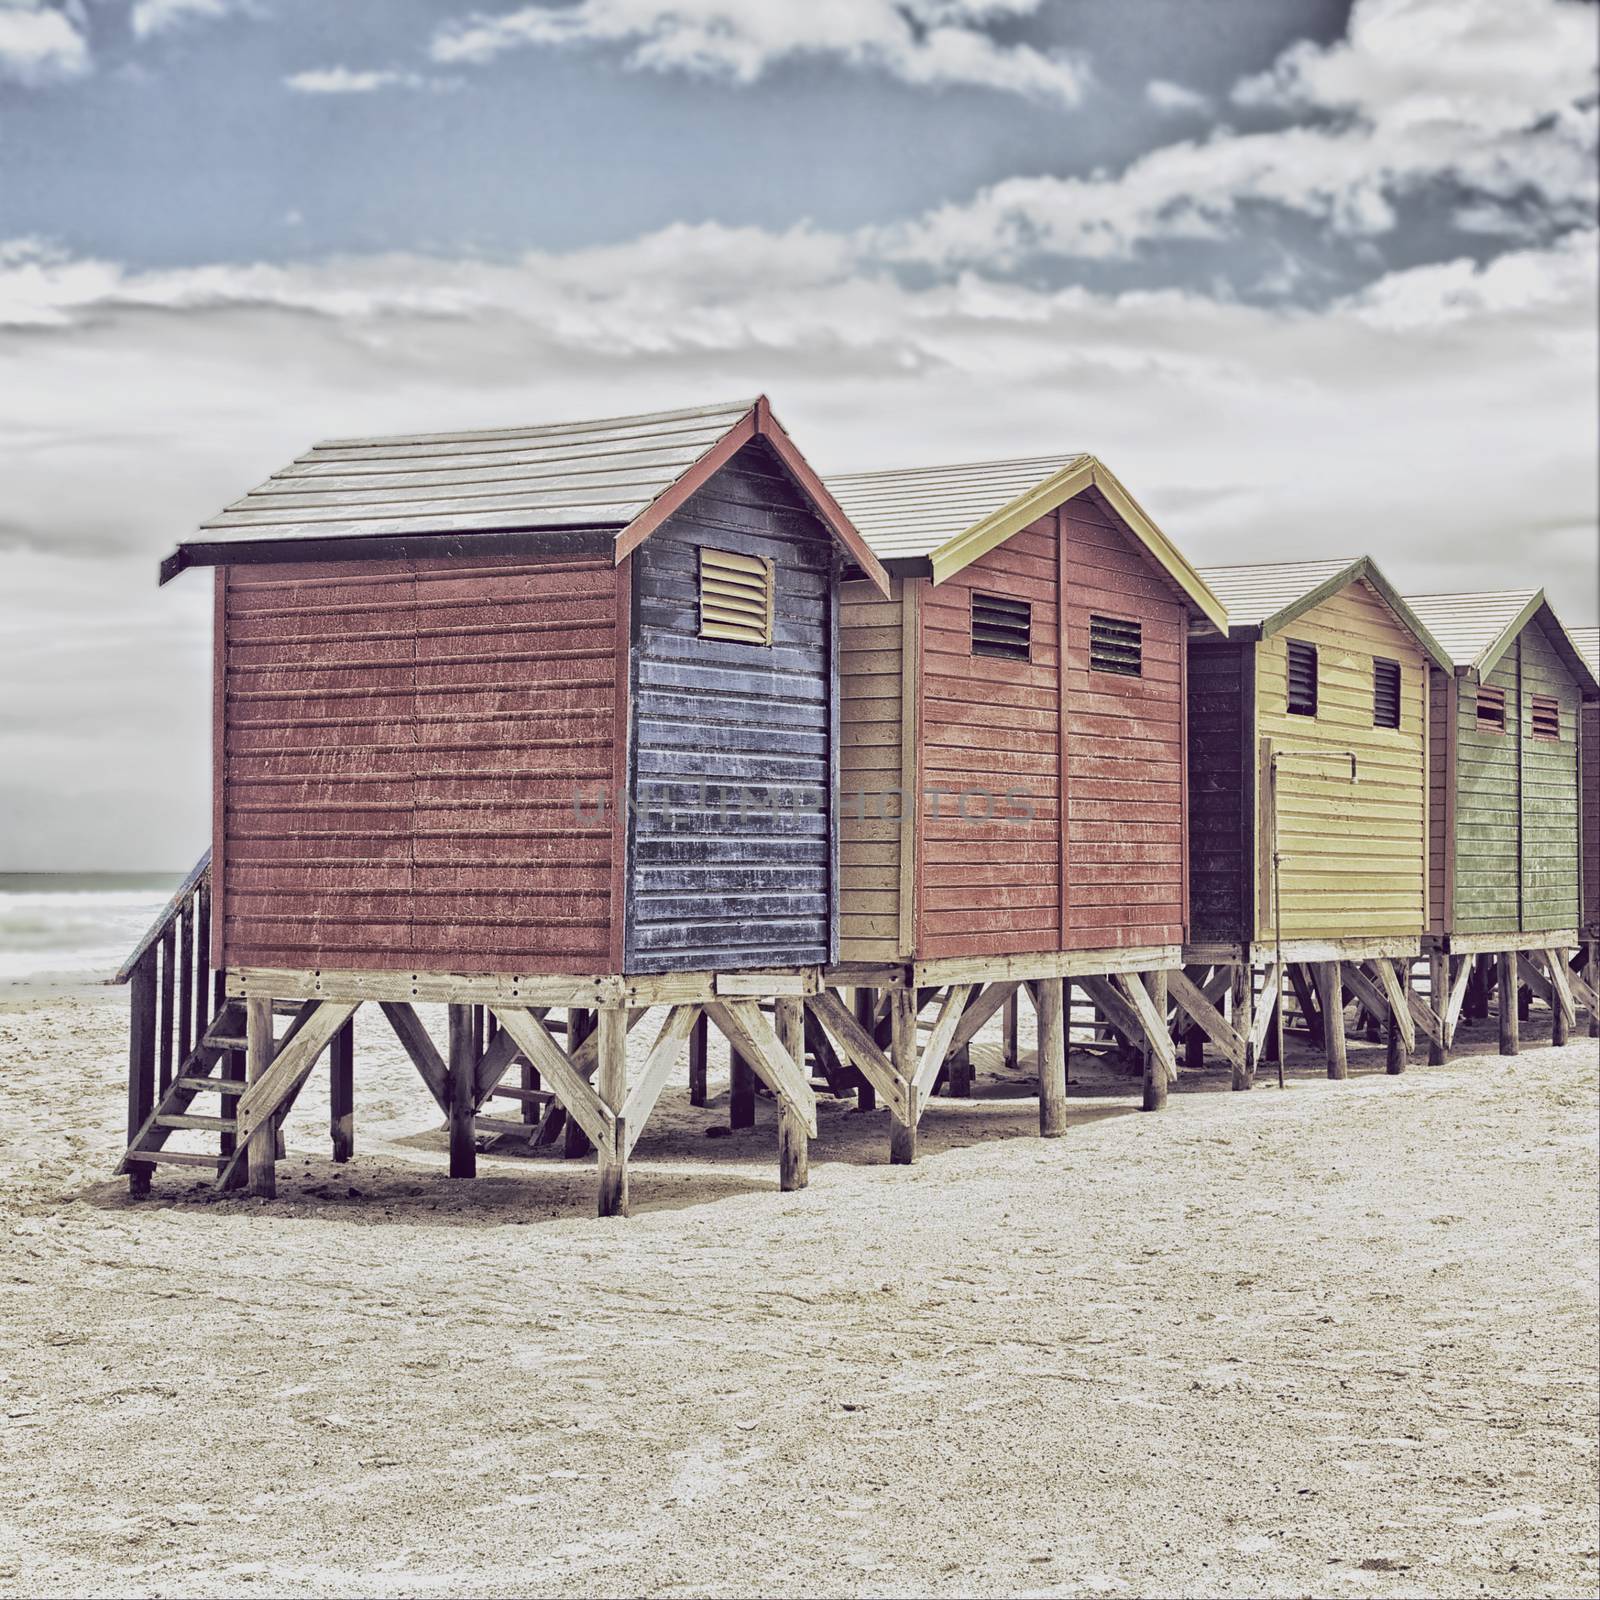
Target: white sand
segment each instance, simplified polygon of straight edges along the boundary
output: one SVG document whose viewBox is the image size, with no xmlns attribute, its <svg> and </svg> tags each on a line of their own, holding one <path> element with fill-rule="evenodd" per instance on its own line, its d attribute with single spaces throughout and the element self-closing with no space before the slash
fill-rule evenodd
<svg viewBox="0 0 1600 1600">
<path fill-rule="evenodd" d="M 935 1102 L 917 1168 L 887 1167 L 887 1119 L 825 1098 L 809 1191 L 777 1194 L 773 1106 L 755 1131 L 713 1141 L 677 1083 L 636 1152 L 631 1221 L 595 1220 L 591 1163 L 484 1156 L 477 1183 L 450 1183 L 436 1113 L 377 1017 L 362 1016 L 357 1063 L 358 1160 L 342 1169 L 327 1161 L 325 1077 L 314 1079 L 292 1121 L 278 1202 L 212 1198 L 188 1175 L 158 1172 L 154 1199 L 134 1206 L 111 1178 L 123 1113 L 124 997 L 104 994 L 0 1009 L 0 1594 L 815 1594 L 1576 1595 L 1597 1591 L 1596 1041 L 1383 1076 L 1381 1052 L 1352 1048 L 1352 1081 L 1332 1085 L 1302 1052 L 1287 1089 L 1230 1095 L 1220 1068 L 1184 1080 L 1166 1115 L 1137 1115 L 1132 1084 L 1075 1061 L 1070 1136 L 1045 1145 L 1021 1085 L 1000 1083 L 986 1035 L 976 1103 Z"/>
</svg>

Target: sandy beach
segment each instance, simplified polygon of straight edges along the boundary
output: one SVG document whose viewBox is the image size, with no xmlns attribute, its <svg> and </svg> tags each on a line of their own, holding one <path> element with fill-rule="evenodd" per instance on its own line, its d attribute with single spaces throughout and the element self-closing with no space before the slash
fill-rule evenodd
<svg viewBox="0 0 1600 1600">
<path fill-rule="evenodd" d="M 1481 1023 L 1451 1065 L 1384 1076 L 1382 1050 L 1352 1041 L 1352 1079 L 1331 1084 L 1304 1043 L 1292 1053 L 1288 1086 L 1232 1095 L 1220 1064 L 1183 1077 L 1165 1115 L 1137 1114 L 1135 1079 L 1075 1055 L 1069 1137 L 1042 1143 L 1027 1082 L 999 1077 L 997 1039 L 980 1040 L 976 1098 L 933 1103 L 916 1168 L 888 1167 L 886 1116 L 823 1097 L 808 1190 L 777 1193 L 774 1108 L 763 1099 L 754 1131 L 707 1138 L 726 1119 L 724 1059 L 714 1050 L 711 1108 L 692 1110 L 680 1075 L 636 1150 L 631 1220 L 595 1220 L 591 1163 L 485 1154 L 476 1182 L 449 1182 L 438 1115 L 378 1016 L 358 1023 L 356 1161 L 328 1161 L 325 1076 L 315 1077 L 292 1117 L 277 1203 L 213 1195 L 169 1171 L 139 1205 L 109 1175 L 122 1146 L 125 995 L 104 990 L 0 1005 L 0 1594 L 493 1594 L 1572 1595 L 1596 1590 L 1596 1040 L 1499 1059 Z"/>
</svg>

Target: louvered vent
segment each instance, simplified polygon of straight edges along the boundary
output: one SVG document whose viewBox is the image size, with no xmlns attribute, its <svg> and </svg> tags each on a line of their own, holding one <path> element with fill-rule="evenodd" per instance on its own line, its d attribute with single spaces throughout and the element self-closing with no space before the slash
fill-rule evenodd
<svg viewBox="0 0 1600 1600">
<path fill-rule="evenodd" d="M 1533 696 L 1532 701 L 1532 733 L 1535 738 L 1558 740 L 1561 735 L 1559 702 L 1551 697 Z"/>
<path fill-rule="evenodd" d="M 1479 685 L 1476 698 L 1476 724 L 1480 730 L 1501 733 L 1505 732 L 1505 695 L 1502 689 L 1486 685 Z"/>
<path fill-rule="evenodd" d="M 1381 658 L 1374 658 L 1374 685 L 1373 718 L 1375 727 L 1397 729 L 1400 725 L 1401 697 L 1401 669 L 1398 662 Z"/>
<path fill-rule="evenodd" d="M 1031 607 L 1029 602 L 973 592 L 971 599 L 972 615 L 972 654 L 1026 661 L 1030 659 Z"/>
<path fill-rule="evenodd" d="M 1291 639 L 1287 644 L 1287 709 L 1290 714 L 1316 717 L 1318 708 L 1317 648 L 1313 645 Z"/>
<path fill-rule="evenodd" d="M 1090 614 L 1090 670 L 1137 677 L 1142 675 L 1142 626 L 1141 622 Z"/>
<path fill-rule="evenodd" d="M 773 563 L 762 558 L 700 547 L 700 637 L 765 646 L 772 643 L 773 601 Z"/>
</svg>

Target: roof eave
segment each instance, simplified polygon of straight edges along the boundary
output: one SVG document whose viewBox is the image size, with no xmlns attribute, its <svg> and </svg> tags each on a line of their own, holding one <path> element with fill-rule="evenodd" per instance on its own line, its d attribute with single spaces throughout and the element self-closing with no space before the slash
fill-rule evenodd
<svg viewBox="0 0 1600 1600">
<path fill-rule="evenodd" d="M 1364 555 L 1258 625 L 1256 637 L 1265 640 L 1356 581 L 1366 581 L 1372 586 L 1399 621 L 1415 638 L 1425 654 L 1442 670 L 1454 673 L 1455 663 L 1369 556 Z"/>
<path fill-rule="evenodd" d="M 1472 676 L 1480 681 L 1492 672 L 1511 644 L 1545 603 L 1545 595 L 1542 588 L 1533 592 L 1527 602 L 1495 639 L 1468 664 Z"/>
</svg>

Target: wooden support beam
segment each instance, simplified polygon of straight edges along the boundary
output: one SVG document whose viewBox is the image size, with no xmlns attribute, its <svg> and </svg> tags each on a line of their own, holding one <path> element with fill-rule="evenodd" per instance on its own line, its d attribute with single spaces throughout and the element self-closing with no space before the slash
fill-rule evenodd
<svg viewBox="0 0 1600 1600">
<path fill-rule="evenodd" d="M 708 1047 L 708 1021 L 701 1010 L 697 1009 L 689 1038 L 689 1097 L 691 1106 L 702 1108 L 707 1105 Z"/>
<path fill-rule="evenodd" d="M 947 990 L 931 1034 L 923 1047 L 912 1081 L 915 1110 L 918 1117 L 932 1092 L 973 989 L 973 984 L 954 984 Z"/>
<path fill-rule="evenodd" d="M 1326 1043 L 1321 1005 L 1307 977 L 1305 963 L 1291 962 L 1286 964 L 1288 978 L 1308 1034 L 1314 1043 Z M 1313 964 L 1319 967 L 1326 967 L 1327 962 Z"/>
<path fill-rule="evenodd" d="M 256 1054 L 264 1061 L 271 1061 L 259 1075 L 251 1074 L 249 1087 L 239 1099 L 235 1114 L 239 1141 L 255 1145 L 258 1135 L 275 1143 L 276 1126 L 280 1113 L 290 1103 L 335 1035 L 358 1008 L 359 1002 L 309 1001 L 315 1008 L 310 1018 L 272 1051 L 270 1036 L 271 1022 L 270 1001 L 267 1014 L 268 1040 Z M 255 1013 L 247 1009 L 247 1057 L 249 1052 L 249 1023 Z"/>
<path fill-rule="evenodd" d="M 1016 997 L 1019 984 L 1015 979 L 987 985 L 975 993 L 970 994 L 950 1042 L 951 1051 L 965 1049 L 999 1009 L 1009 1006 L 1010 1025 L 1013 1029 L 1012 1042 L 1013 1051 L 1015 1045 Z"/>
<path fill-rule="evenodd" d="M 1321 1026 L 1327 1066 L 1327 1074 L 1330 1079 L 1341 1080 L 1348 1077 L 1347 1049 L 1344 1016 L 1342 962 L 1327 961 L 1316 964 L 1321 1006 Z"/>
<path fill-rule="evenodd" d="M 749 1061 L 730 1042 L 729 1057 L 729 1128 L 734 1129 L 745 1129 L 755 1126 L 755 1075 Z"/>
<path fill-rule="evenodd" d="M 502 1028 L 512 1033 L 520 1050 L 535 1064 L 552 1093 L 561 1103 L 570 1121 L 574 1119 L 594 1146 L 614 1145 L 615 1111 L 602 1101 L 583 1073 L 566 1054 L 531 1008 L 496 1004 L 492 1008 Z M 595 1055 L 598 1062 L 599 1046 L 597 1041 Z"/>
<path fill-rule="evenodd" d="M 347 1162 L 353 1157 L 355 1148 L 353 1091 L 354 1053 L 354 1017 L 346 1021 L 333 1038 L 330 1056 L 330 1133 L 333 1160 L 337 1163 Z"/>
<path fill-rule="evenodd" d="M 157 1051 L 158 985 L 154 949 L 145 954 L 134 971 L 130 983 L 130 1034 L 127 1106 L 128 1145 L 132 1146 L 154 1109 Z M 150 1191 L 151 1168 L 149 1163 L 136 1163 L 128 1168 L 129 1190 L 132 1197 L 142 1197 Z"/>
<path fill-rule="evenodd" d="M 1442 1065 L 1448 1060 L 1447 1028 L 1446 1014 L 1451 984 L 1450 958 L 1447 953 L 1436 945 L 1429 952 L 1429 985 L 1430 991 L 1428 1009 L 1435 1026 L 1426 1030 L 1429 1039 L 1428 1060 L 1430 1065 Z"/>
<path fill-rule="evenodd" d="M 890 1158 L 891 1164 L 912 1164 L 917 1158 L 919 1104 L 914 1084 L 917 1042 L 915 998 L 905 991 L 892 991 L 889 996 L 891 1029 L 890 1056 L 895 1077 L 905 1086 L 904 1118 L 894 1116 L 892 1107 Z"/>
<path fill-rule="evenodd" d="M 479 1060 L 476 1017 L 472 1006 L 452 1004 L 448 1008 L 448 1095 L 449 1173 L 452 1178 L 472 1178 L 476 1176 L 476 1149 L 474 1119 L 477 1106 L 477 1069 Z"/>
<path fill-rule="evenodd" d="M 1015 1071 L 1019 1064 L 1018 1038 L 1019 1006 L 1015 984 L 1005 996 L 1002 1005 L 1002 1065 L 1004 1070 Z"/>
<path fill-rule="evenodd" d="M 798 1111 L 785 1102 L 781 1105 L 779 1125 L 779 1159 L 780 1191 L 791 1192 L 807 1187 L 809 1179 L 809 1148 L 810 1130 Z M 806 1015 L 804 1000 L 795 998 L 780 998 L 775 1001 L 776 1041 L 794 1062 L 801 1079 L 806 1077 L 805 1029 Z"/>
<path fill-rule="evenodd" d="M 411 1004 L 406 1002 L 382 1001 L 379 1007 L 440 1110 L 448 1114 L 448 1068 Z"/>
<path fill-rule="evenodd" d="M 1443 1041 L 1446 1052 L 1451 1048 L 1462 1015 L 1469 986 L 1476 969 L 1476 957 L 1461 958 L 1452 958 L 1453 968 L 1444 1015 Z"/>
<path fill-rule="evenodd" d="M 1591 1037 L 1600 1037 L 1600 936 L 1586 941 L 1586 957 L 1585 974 L 1590 993 L 1590 1012 L 1589 1033 Z"/>
<path fill-rule="evenodd" d="M 1550 948 L 1539 952 L 1549 976 L 1554 993 L 1552 1036 L 1552 1043 L 1559 1046 L 1567 1043 L 1570 1030 L 1577 1022 L 1577 1006 L 1570 980 L 1565 950 Z"/>
<path fill-rule="evenodd" d="M 869 987 L 856 987 L 852 993 L 853 1015 L 869 1038 L 876 1040 L 876 991 Z M 861 1112 L 873 1111 L 876 1107 L 876 1082 L 856 1064 L 857 1088 L 857 1110 Z"/>
<path fill-rule="evenodd" d="M 267 998 L 251 998 L 246 1003 L 246 1045 L 247 1079 L 251 1089 L 261 1088 L 273 1063 L 274 1044 L 271 1000 Z M 259 1197 L 270 1198 L 275 1196 L 276 1145 L 270 1115 L 260 1138 L 251 1138 L 236 1109 L 237 1139 L 246 1147 L 250 1191 Z M 241 1107 L 244 1096 L 235 1104 Z"/>
<path fill-rule="evenodd" d="M 1344 988 L 1366 1009 L 1380 1018 L 1386 1018 L 1390 1011 L 1390 1004 L 1377 973 L 1367 970 L 1376 963 L 1362 965 L 1354 962 L 1342 963 L 1341 981 Z"/>
<path fill-rule="evenodd" d="M 1514 952 L 1502 951 L 1495 955 L 1496 979 L 1498 995 L 1499 1053 L 1505 1056 L 1516 1056 L 1519 1052 L 1519 1018 L 1516 956 Z"/>
<path fill-rule="evenodd" d="M 594 1138 L 598 1167 L 598 1189 L 597 1212 L 600 1217 L 626 1216 L 629 1210 L 628 1149 L 624 1108 L 627 1100 L 627 1012 L 621 1005 L 607 1005 L 598 1009 L 596 1034 L 597 1056 L 596 1084 L 599 1102 L 610 1114 L 610 1125 Z"/>
<path fill-rule="evenodd" d="M 1149 1112 L 1164 1109 L 1167 1103 L 1169 1083 L 1177 1076 L 1178 1067 L 1171 1037 L 1166 1026 L 1167 1000 L 1167 969 L 1144 972 L 1142 985 L 1154 1014 L 1153 1020 L 1144 1012 L 1146 1042 L 1144 1052 L 1142 1109 Z"/>
<path fill-rule="evenodd" d="M 1064 979 L 1055 977 L 1040 979 L 1037 993 L 1038 1015 L 1037 1071 L 1039 1095 L 1039 1125 L 1041 1138 L 1063 1137 L 1067 1130 L 1067 1029 L 1064 999 Z"/>
<path fill-rule="evenodd" d="M 1416 1028 L 1407 1000 L 1409 993 L 1409 969 L 1397 970 L 1397 964 L 1392 958 L 1380 958 L 1373 964 L 1388 1003 L 1388 1015 L 1386 1019 L 1386 1070 L 1391 1076 L 1403 1073 L 1416 1043 Z"/>
<path fill-rule="evenodd" d="M 779 1039 L 755 999 L 741 999 L 714 1002 L 706 1007 L 707 1014 L 732 1045 L 746 1058 L 755 1074 L 768 1086 L 783 1108 L 795 1113 L 811 1138 L 817 1135 L 815 1095 L 802 1063 L 795 1060 Z"/>
<path fill-rule="evenodd" d="M 1130 1042 L 1141 1038 L 1143 1029 L 1138 1013 L 1111 978 L 1090 975 L 1079 977 L 1073 980 L 1091 999 L 1098 1013 L 1120 1036 L 1123 1041 Z M 1135 979 L 1135 987 L 1143 988 Z"/>
<path fill-rule="evenodd" d="M 907 1096 L 909 1084 L 899 1077 L 890 1059 L 846 1007 L 828 990 L 807 999 L 808 1008 L 827 1031 L 841 1052 L 861 1073 L 864 1081 L 882 1096 L 893 1117 L 902 1122 L 910 1115 Z"/>
<path fill-rule="evenodd" d="M 1192 1024 L 1191 1033 L 1197 1032 L 1204 1038 L 1209 1038 L 1235 1069 L 1244 1068 L 1247 1044 L 1236 1027 L 1230 1024 L 1197 984 L 1182 969 L 1170 969 L 1167 975 L 1168 993 L 1172 1001 L 1189 1017 Z"/>
<path fill-rule="evenodd" d="M 622 1121 L 625 1127 L 626 1153 L 631 1153 L 675 1065 L 682 1046 L 705 1021 L 702 1008 L 692 1004 L 671 1008 L 642 1069 L 628 1092 L 622 1111 Z"/>
<path fill-rule="evenodd" d="M 1231 1090 L 1248 1092 L 1253 1086 L 1259 1047 L 1255 1037 L 1253 1010 L 1253 969 L 1249 962 L 1242 962 L 1227 970 L 1231 996 L 1231 1022 L 1234 1033 L 1241 1040 L 1242 1060 L 1231 1064 Z"/>
</svg>

